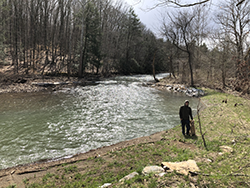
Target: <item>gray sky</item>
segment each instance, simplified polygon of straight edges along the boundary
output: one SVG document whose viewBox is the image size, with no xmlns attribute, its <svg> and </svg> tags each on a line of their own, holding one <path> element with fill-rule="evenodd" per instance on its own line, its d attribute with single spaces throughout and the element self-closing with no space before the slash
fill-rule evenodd
<svg viewBox="0 0 250 188">
<path fill-rule="evenodd" d="M 156 8 L 152 10 L 149 10 L 150 8 L 154 6 L 154 1 L 150 0 L 123 0 L 126 1 L 130 6 L 131 4 L 134 8 L 135 12 L 139 17 L 142 23 L 146 25 L 147 27 L 148 28 L 156 34 L 160 33 L 159 32 L 159 28 L 161 23 L 160 12 L 164 11 L 163 10 L 162 8 Z"/>
<path fill-rule="evenodd" d="M 177 8 L 169 7 L 158 7 L 152 10 L 148 10 L 153 7 L 154 7 L 157 2 L 157 0 L 123 0 L 125 1 L 130 5 L 134 7 L 135 12 L 139 17 L 142 23 L 146 25 L 146 26 L 158 36 L 160 37 L 160 28 L 162 21 L 163 20 L 162 15 L 167 14 L 165 13 L 169 11 L 173 11 Z M 219 0 L 211 0 L 208 5 L 212 5 L 212 9 L 218 6 L 218 3 L 221 1 Z M 187 3 L 192 3 L 200 1 L 198 0 L 184 0 L 180 1 L 184 4 Z"/>
</svg>

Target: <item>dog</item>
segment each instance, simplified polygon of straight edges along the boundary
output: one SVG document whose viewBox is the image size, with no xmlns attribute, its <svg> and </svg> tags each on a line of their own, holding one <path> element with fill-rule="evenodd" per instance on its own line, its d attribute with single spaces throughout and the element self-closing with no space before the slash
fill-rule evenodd
<svg viewBox="0 0 250 188">
<path fill-rule="evenodd" d="M 194 121 L 192 119 L 190 123 L 191 131 L 191 136 L 195 136 L 196 134 L 195 135 L 195 130 Z"/>
</svg>

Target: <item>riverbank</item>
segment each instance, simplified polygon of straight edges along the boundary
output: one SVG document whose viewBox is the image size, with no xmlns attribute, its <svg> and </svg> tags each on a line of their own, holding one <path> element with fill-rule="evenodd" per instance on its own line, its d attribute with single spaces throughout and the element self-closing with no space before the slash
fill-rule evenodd
<svg viewBox="0 0 250 188">
<path fill-rule="evenodd" d="M 76 77 L 58 76 L 27 75 L 18 75 L 6 74 L 6 73 L 1 75 L 0 86 L 0 93 L 21 93 L 21 92 L 25 93 L 38 92 L 55 91 L 61 89 L 65 87 L 73 87 L 77 85 L 88 85 L 95 84 L 95 82 L 103 78 L 100 75 L 88 74 L 84 77 L 80 79 Z"/>
<path fill-rule="evenodd" d="M 149 85 L 157 89 L 170 92 L 177 93 L 184 93 L 189 97 L 201 97 L 205 95 L 204 91 L 198 88 L 207 88 L 215 90 L 219 92 L 235 95 L 233 96 L 239 96 L 245 98 L 250 99 L 250 97 L 248 93 L 242 90 L 237 92 L 234 84 L 232 84 L 236 81 L 232 78 L 227 80 L 227 84 L 224 88 L 221 82 L 207 83 L 201 81 L 197 81 L 197 82 L 194 89 L 194 87 L 189 87 L 188 84 L 183 84 L 180 79 L 181 78 L 166 77 L 162 79 L 161 78 L 160 82 L 154 83 Z"/>
<path fill-rule="evenodd" d="M 110 187 L 249 187 L 250 183 L 249 178 L 250 174 L 249 157 L 250 150 L 249 146 L 250 140 L 250 121 L 249 117 L 250 109 L 250 102 L 246 99 L 228 94 L 216 92 L 212 90 L 206 90 L 207 95 L 202 98 L 202 102 L 206 105 L 206 109 L 202 111 L 200 118 L 203 133 L 205 133 L 205 138 L 208 150 L 205 149 L 201 137 L 198 126 L 197 117 L 195 120 L 197 137 L 183 137 L 179 126 L 166 132 L 158 133 L 154 135 L 120 143 L 118 145 L 97 149 L 81 156 L 83 157 L 75 156 L 74 160 L 70 159 L 65 159 L 56 163 L 55 162 L 35 164 L 21 167 L 17 167 L 1 171 L 1 186 L 5 187 L 15 185 L 19 187 L 96 187 L 104 185 L 106 183 L 111 183 Z M 192 174 L 184 175 L 175 171 L 167 173 L 161 177 L 152 173 L 146 176 L 141 173 L 145 166 L 161 166 L 161 162 L 183 162 L 181 161 L 194 160 L 198 166 L 200 171 Z M 123 182 L 118 181 L 132 172 L 136 172 L 139 174 L 130 180 Z M 225 151 L 224 148 L 231 148 Z"/>
</svg>

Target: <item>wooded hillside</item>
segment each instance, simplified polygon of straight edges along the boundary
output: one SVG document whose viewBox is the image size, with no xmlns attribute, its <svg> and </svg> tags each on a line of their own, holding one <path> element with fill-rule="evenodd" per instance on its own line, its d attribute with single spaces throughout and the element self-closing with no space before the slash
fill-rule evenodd
<svg viewBox="0 0 250 188">
<path fill-rule="evenodd" d="M 133 9 L 122 1 L 104 0 L 0 0 L 0 56 L 2 65 L 10 64 L 13 69 L 13 74 L 23 75 L 32 73 L 39 74 L 64 74 L 81 78 L 87 73 L 93 73 L 107 76 L 115 73 L 124 74 L 153 73 L 153 64 L 156 72 L 170 72 L 171 76 L 179 78 L 180 82 L 193 86 L 200 84 L 216 88 L 218 84 L 223 88 L 229 87 L 244 93 L 250 93 L 249 81 L 250 59 L 250 1 L 230 0 L 224 1 L 214 7 L 213 1 L 207 0 L 185 6 L 168 1 L 162 2 L 161 6 L 167 6 L 171 3 L 179 7 L 161 16 L 162 24 L 159 28 L 161 39 L 143 25 Z"/>
<path fill-rule="evenodd" d="M 0 40 L 1 44 L 1 58 L 3 62 L 8 58 L 11 63 L 14 67 L 14 73 L 30 73 L 35 72 L 43 74 L 46 73 L 65 73 L 82 77 L 85 72 L 90 72 L 101 73 L 107 75 L 114 72 L 126 74 L 133 73 L 152 73 L 152 62 L 154 57 L 156 60 L 156 68 L 158 71 L 166 69 L 163 63 L 161 44 L 163 40 L 158 40 L 151 31 L 146 28 L 140 21 L 132 8 L 129 7 L 121 1 L 116 2 L 111 0 L 28 0 L 0 0 L 0 10 L 1 24 L 0 28 L 1 32 Z"/>
</svg>

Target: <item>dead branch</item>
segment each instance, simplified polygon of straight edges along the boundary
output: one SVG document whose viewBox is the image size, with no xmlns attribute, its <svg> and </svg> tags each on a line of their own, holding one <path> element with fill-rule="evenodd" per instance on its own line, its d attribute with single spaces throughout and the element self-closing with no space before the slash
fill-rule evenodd
<svg viewBox="0 0 250 188">
<path fill-rule="evenodd" d="M 206 131 L 203 135 L 202 130 L 200 118 L 199 112 L 200 110 L 200 106 L 199 108 L 200 104 L 200 100 L 201 100 L 199 97 L 199 102 L 197 106 L 197 113 L 198 121 L 199 125 L 200 133 L 201 134 L 204 146 L 206 149 L 207 150 L 208 150 L 205 139 L 204 135 L 206 134 Z"/>
</svg>

